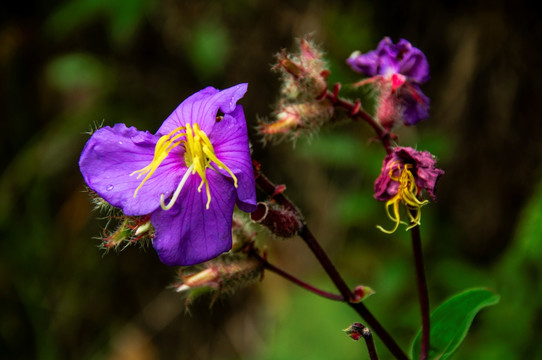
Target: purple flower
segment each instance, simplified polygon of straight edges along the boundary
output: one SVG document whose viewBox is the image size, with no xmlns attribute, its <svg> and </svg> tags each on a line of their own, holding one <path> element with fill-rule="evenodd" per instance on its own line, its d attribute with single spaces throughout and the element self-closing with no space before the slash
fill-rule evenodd
<svg viewBox="0 0 542 360">
<path fill-rule="evenodd" d="M 236 103 L 246 92 L 247 84 L 240 84 L 222 91 L 208 87 L 194 94 L 182 102 L 164 122 L 155 135 L 121 124 L 102 128 L 95 132 L 87 143 L 81 155 L 79 165 L 87 185 L 112 205 L 120 208 L 126 215 L 133 216 L 151 214 L 151 221 L 156 230 L 153 244 L 162 262 L 168 265 L 191 265 L 209 260 L 230 249 L 232 245 L 231 225 L 234 204 L 247 213 L 256 210 L 255 185 L 243 108 Z M 217 116 L 218 110 L 222 110 L 223 116 Z"/>
<path fill-rule="evenodd" d="M 421 207 L 427 204 L 428 200 L 420 201 L 419 197 L 422 189 L 432 198 L 436 201 L 436 197 L 434 193 L 437 180 L 440 176 L 444 174 L 444 171 L 435 167 L 435 160 L 432 154 L 426 151 L 418 151 L 409 147 L 396 147 L 392 152 L 385 157 L 381 173 L 375 182 L 374 188 L 375 192 L 375 198 L 380 201 L 386 201 L 386 210 L 389 218 L 395 222 L 395 227 L 390 231 L 385 230 L 379 226 L 379 229 L 387 233 L 391 233 L 395 231 L 401 222 L 399 210 L 399 205 L 403 204 L 406 208 L 410 223 L 407 229 L 420 224 L 421 216 Z M 390 213 L 391 206 L 393 214 Z"/>
<path fill-rule="evenodd" d="M 389 129 L 400 119 L 405 125 L 413 125 L 428 117 L 429 105 L 429 98 L 422 93 L 419 85 L 429 80 L 429 64 L 423 52 L 412 46 L 406 39 L 401 39 L 397 44 L 393 44 L 390 38 L 386 37 L 379 44 L 376 50 L 363 54 L 358 51 L 355 52 L 346 60 L 353 70 L 371 77 L 373 79 L 359 83 L 375 82 L 380 85 L 381 97 L 377 116 L 382 124 Z"/>
</svg>

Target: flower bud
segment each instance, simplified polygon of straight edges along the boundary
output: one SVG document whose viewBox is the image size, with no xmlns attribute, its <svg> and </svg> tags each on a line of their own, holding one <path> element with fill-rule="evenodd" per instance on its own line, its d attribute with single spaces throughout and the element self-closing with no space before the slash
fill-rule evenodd
<svg viewBox="0 0 542 360">
<path fill-rule="evenodd" d="M 147 240 L 154 238 L 154 229 L 150 221 L 150 215 L 133 217 L 135 216 L 128 216 L 122 215 L 119 217 L 110 217 L 108 224 L 109 227 L 114 220 L 118 220 L 118 227 L 113 231 L 108 233 L 106 228 L 105 234 L 102 238 L 102 242 L 101 246 L 105 249 L 108 250 L 112 248 L 118 249 L 120 245 L 126 246 L 137 242 L 141 244 L 145 244 Z"/>
<path fill-rule="evenodd" d="M 277 59 L 278 63 L 276 66 L 283 69 L 285 71 L 291 75 L 295 78 L 298 78 L 302 76 L 304 72 L 303 68 L 299 65 L 292 61 L 288 56 L 284 50 L 283 49 L 282 53 L 277 55 Z"/>
<path fill-rule="evenodd" d="M 104 199 L 97 194 L 96 192 L 89 188 L 87 188 L 88 193 L 90 198 L 90 200 L 94 206 L 94 210 L 99 210 L 97 211 L 109 213 L 113 212 L 115 208 L 111 205 Z"/>
<path fill-rule="evenodd" d="M 325 122 L 330 120 L 333 115 L 334 111 L 333 105 L 327 100 L 315 100 L 311 102 L 295 103 L 283 103 L 276 112 L 276 121 L 267 123 L 260 123 L 258 129 L 260 133 L 264 136 L 264 140 L 281 140 L 287 136 L 294 140 L 301 135 L 309 135 L 319 129 Z"/>
<path fill-rule="evenodd" d="M 231 252 L 234 253 L 244 250 L 248 244 L 252 243 L 256 234 L 253 228 L 252 229 L 253 225 L 250 221 L 247 216 L 242 215 L 238 212 L 234 212 L 232 224 L 232 247 Z"/>
<path fill-rule="evenodd" d="M 288 238 L 297 235 L 303 225 L 299 215 L 288 209 L 266 202 L 259 202 L 258 205 L 257 210 L 251 214 L 251 218 L 254 222 L 259 223 L 265 226 L 274 234 L 281 237 Z"/>
<path fill-rule="evenodd" d="M 293 99 L 292 94 L 296 94 L 296 98 L 303 100 L 313 100 L 324 92 L 327 88 L 326 76 L 330 73 L 322 54 L 312 42 L 303 38 L 299 40 L 298 51 L 290 55 L 284 50 L 277 55 L 277 63 L 273 68 L 282 73 L 283 83 L 282 92 L 288 99 Z M 296 90 L 291 89 L 296 87 Z"/>
<path fill-rule="evenodd" d="M 370 330 L 366 327 L 364 326 L 360 323 L 357 322 L 352 324 L 347 328 L 343 330 L 346 334 L 354 340 L 358 340 L 362 337 L 370 336 Z"/>
<path fill-rule="evenodd" d="M 116 229 L 108 234 L 102 238 L 102 244 L 101 244 L 104 249 L 117 248 L 121 244 L 126 242 L 130 240 L 131 235 L 131 231 L 127 226 L 129 218 L 125 217 L 120 223 Z"/>
<path fill-rule="evenodd" d="M 179 274 L 181 282 L 173 286 L 177 292 L 184 292 L 188 294 L 188 301 L 192 300 L 196 296 L 205 292 L 211 291 L 216 293 L 215 297 L 222 293 L 232 293 L 240 288 L 250 284 L 261 277 L 263 269 L 262 263 L 255 259 L 247 257 L 246 255 L 226 253 L 217 258 L 205 263 L 206 268 L 198 272 L 188 275 L 184 275 L 184 268 L 179 269 Z"/>
<path fill-rule="evenodd" d="M 218 289 L 220 282 L 220 273 L 217 267 L 210 267 L 200 272 L 196 273 L 186 276 L 180 275 L 184 282 L 176 288 L 176 292 L 182 292 L 191 289 L 201 287 L 208 287 L 212 289 Z"/>
<path fill-rule="evenodd" d="M 301 135 L 309 135 L 318 129 L 323 124 L 331 119 L 334 113 L 333 104 L 323 96 L 327 91 L 328 86 L 326 79 L 330 72 L 322 54 L 312 42 L 302 37 L 299 41 L 297 51 L 290 55 L 284 50 L 277 55 L 277 63 L 273 69 L 281 73 L 282 79 L 281 96 L 274 114 L 274 121 L 259 124 L 258 130 L 263 136 L 264 141 L 273 140 L 282 140 L 287 137 L 294 141 Z"/>
<path fill-rule="evenodd" d="M 363 285 L 357 285 L 353 291 L 354 297 L 349 301 L 353 303 L 358 303 L 364 300 L 368 297 L 375 293 L 375 291 L 371 288 L 367 286 Z"/>
</svg>

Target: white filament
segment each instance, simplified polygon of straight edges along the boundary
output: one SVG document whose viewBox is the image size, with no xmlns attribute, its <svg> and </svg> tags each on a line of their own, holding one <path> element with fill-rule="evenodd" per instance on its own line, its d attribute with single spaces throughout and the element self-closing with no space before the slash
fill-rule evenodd
<svg viewBox="0 0 542 360">
<path fill-rule="evenodd" d="M 162 209 L 166 211 L 172 208 L 176 201 L 183 187 L 187 180 L 189 175 L 191 174 L 194 167 L 194 162 L 187 170 L 183 176 L 174 193 L 172 197 L 167 205 L 165 205 L 164 198 L 165 198 L 164 194 L 161 194 L 160 203 Z"/>
</svg>

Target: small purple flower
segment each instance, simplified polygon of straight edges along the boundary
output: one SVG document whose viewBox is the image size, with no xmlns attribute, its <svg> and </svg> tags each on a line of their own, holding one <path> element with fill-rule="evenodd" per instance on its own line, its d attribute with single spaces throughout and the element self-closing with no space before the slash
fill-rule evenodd
<svg viewBox="0 0 542 360">
<path fill-rule="evenodd" d="M 390 231 L 385 230 L 379 226 L 379 229 L 387 233 L 391 233 L 395 231 L 401 222 L 399 211 L 399 206 L 401 203 L 406 207 L 408 216 L 410 220 L 410 224 L 407 229 L 420 224 L 421 216 L 421 207 L 427 204 L 428 200 L 420 201 L 418 198 L 422 189 L 436 202 L 436 197 L 434 193 L 437 180 L 440 176 L 444 174 L 444 171 L 435 167 L 435 160 L 432 154 L 426 151 L 418 151 L 409 147 L 397 147 L 384 158 L 382 170 L 380 176 L 376 179 L 374 187 L 375 193 L 375 198 L 379 201 L 386 201 L 386 210 L 389 218 L 395 222 L 395 227 Z M 389 212 L 391 206 L 393 214 Z"/>
<path fill-rule="evenodd" d="M 155 135 L 121 124 L 102 128 L 95 132 L 87 143 L 81 155 L 79 165 L 87 185 L 112 205 L 120 208 L 126 215 L 135 216 L 151 214 L 151 221 L 156 230 L 153 244 L 162 262 L 168 265 L 192 265 L 206 261 L 230 249 L 232 245 L 232 215 L 235 203 L 244 212 L 253 212 L 256 208 L 255 185 L 249 147 L 246 123 L 242 107 L 236 103 L 246 92 L 248 84 L 240 84 L 222 91 L 208 87 L 194 94 L 182 102 L 164 122 Z M 219 108 L 224 115 L 217 117 Z"/>
<path fill-rule="evenodd" d="M 346 60 L 353 70 L 371 77 L 370 81 L 363 81 L 358 84 L 376 81 L 380 86 L 380 96 L 379 107 L 377 116 L 383 125 L 388 128 L 392 127 L 396 121 L 401 120 L 406 125 L 413 125 L 428 117 L 429 105 L 429 98 L 422 93 L 419 85 L 429 80 L 429 64 L 423 52 L 413 46 L 404 38 L 394 45 L 390 38 L 386 37 L 379 44 L 376 50 L 363 54 L 358 51 L 355 52 Z"/>
</svg>

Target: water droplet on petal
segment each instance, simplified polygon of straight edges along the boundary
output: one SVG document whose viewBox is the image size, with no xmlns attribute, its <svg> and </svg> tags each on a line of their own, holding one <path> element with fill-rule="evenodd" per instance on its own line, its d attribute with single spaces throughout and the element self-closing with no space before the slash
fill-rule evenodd
<svg viewBox="0 0 542 360">
<path fill-rule="evenodd" d="M 111 184 L 107 186 L 106 189 L 107 191 L 111 191 L 114 187 L 115 186 Z"/>
<path fill-rule="evenodd" d="M 119 145 L 122 145 L 124 143 L 121 141 L 119 141 Z"/>
</svg>

